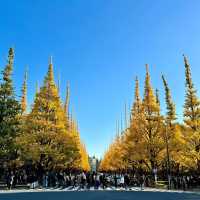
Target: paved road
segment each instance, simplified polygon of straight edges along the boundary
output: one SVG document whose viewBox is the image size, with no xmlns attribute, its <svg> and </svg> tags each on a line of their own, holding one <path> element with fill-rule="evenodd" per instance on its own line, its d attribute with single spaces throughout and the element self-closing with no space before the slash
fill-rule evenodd
<svg viewBox="0 0 200 200">
<path fill-rule="evenodd" d="M 1 193 L 0 196 L 0 200 L 200 200 L 200 194 L 190 193 L 183 193 L 159 192 L 137 191 L 138 192 L 132 191 L 100 191 L 82 191 L 78 192 L 78 191 L 71 192 L 67 191 L 63 191 L 59 192 L 36 192 L 14 193 Z"/>
</svg>

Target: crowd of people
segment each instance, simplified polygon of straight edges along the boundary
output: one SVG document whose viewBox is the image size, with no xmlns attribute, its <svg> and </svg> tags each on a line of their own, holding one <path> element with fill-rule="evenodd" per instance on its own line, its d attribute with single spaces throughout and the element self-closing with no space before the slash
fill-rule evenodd
<svg viewBox="0 0 200 200">
<path fill-rule="evenodd" d="M 12 170 L 11 172 L 7 173 L 5 178 L 6 178 L 7 187 L 10 189 L 14 188 L 18 185 L 25 185 L 30 188 L 34 189 L 35 188 L 67 188 L 80 190 L 83 189 L 89 190 L 93 187 L 95 190 L 100 188 L 105 189 L 109 187 L 114 188 L 120 188 L 129 189 L 132 187 L 139 187 L 142 189 L 145 187 L 150 187 L 155 186 L 155 182 L 154 177 L 145 175 L 141 175 L 129 174 L 125 173 L 123 174 L 111 173 L 89 172 L 68 173 L 64 172 L 47 172 L 41 175 L 35 174 L 34 173 L 28 174 L 24 171 L 20 171 L 14 174 Z M 200 184 L 200 176 L 175 176 L 171 178 L 170 189 L 180 189 L 185 190 L 190 189 Z M 163 185 L 167 186 L 168 182 L 166 181 L 162 181 Z"/>
<path fill-rule="evenodd" d="M 99 189 L 100 186 L 104 189 L 108 187 L 122 187 L 127 188 L 130 184 L 130 178 L 128 174 L 122 175 L 124 174 L 111 174 L 95 172 L 82 172 L 76 173 L 56 172 L 58 173 L 52 172 L 46 172 L 42 177 L 35 174 L 34 173 L 27 175 L 25 171 L 22 171 L 14 174 L 12 170 L 11 172 L 7 173 L 6 178 L 7 187 L 10 189 L 14 188 L 17 184 L 20 185 L 26 185 L 26 184 L 30 186 L 30 188 L 34 188 L 41 187 L 46 188 L 50 187 L 57 188 L 64 187 L 62 188 L 71 187 L 71 189 L 75 188 L 84 189 L 89 189 L 94 186 L 94 189 Z"/>
</svg>

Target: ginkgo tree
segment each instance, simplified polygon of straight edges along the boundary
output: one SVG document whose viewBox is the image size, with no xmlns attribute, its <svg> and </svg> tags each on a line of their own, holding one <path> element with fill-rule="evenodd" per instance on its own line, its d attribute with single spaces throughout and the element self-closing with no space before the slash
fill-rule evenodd
<svg viewBox="0 0 200 200">
<path fill-rule="evenodd" d="M 172 99 L 171 92 L 165 77 L 162 74 L 162 79 L 164 87 L 166 108 L 166 114 L 161 113 L 159 94 L 157 88 L 155 94 L 151 84 L 148 66 L 146 64 L 146 74 L 145 78 L 143 99 L 140 98 L 139 89 L 139 83 L 138 78 L 136 78 L 135 85 L 135 92 L 133 104 L 130 114 L 130 126 L 122 133 L 123 137 L 120 137 L 120 143 L 115 144 L 118 139 L 117 135 L 113 143 L 109 147 L 105 153 L 100 165 L 100 169 L 107 171 L 114 170 L 118 171 L 121 169 L 130 170 L 135 173 L 141 171 L 149 173 L 156 172 L 167 175 L 170 183 L 170 176 L 179 174 L 180 173 L 188 173 L 191 171 L 200 172 L 200 129 L 200 102 L 192 80 L 190 66 L 186 57 L 184 56 L 186 87 L 185 103 L 183 112 L 184 118 L 184 123 L 178 122 L 176 114 L 175 105 Z M 118 155 L 119 149 L 120 148 L 121 156 Z M 124 165 L 119 167 L 118 163 Z"/>
<path fill-rule="evenodd" d="M 47 74 L 44 80 L 43 85 L 40 89 L 36 94 L 35 100 L 30 113 L 26 117 L 26 122 L 23 128 L 23 132 L 16 140 L 19 147 L 20 155 L 20 159 L 25 162 L 31 161 L 33 166 L 43 168 L 44 172 L 51 169 L 65 169 L 75 167 L 78 165 L 74 163 L 79 163 L 79 167 L 81 168 L 81 156 L 80 141 L 79 134 L 72 124 L 69 129 L 69 119 L 66 115 L 66 113 L 63 108 L 60 98 L 58 94 L 58 89 L 55 83 L 54 79 L 53 70 L 53 65 L 50 61 Z"/>
</svg>

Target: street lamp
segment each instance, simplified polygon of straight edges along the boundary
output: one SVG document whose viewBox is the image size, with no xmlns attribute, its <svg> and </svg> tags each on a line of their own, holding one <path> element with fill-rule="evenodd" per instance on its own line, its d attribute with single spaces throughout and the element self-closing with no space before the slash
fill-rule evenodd
<svg viewBox="0 0 200 200">
<path fill-rule="evenodd" d="M 167 170 L 168 184 L 168 189 L 171 189 L 171 175 L 170 162 L 169 147 L 169 140 L 167 130 L 167 123 L 165 126 L 165 137 L 166 149 L 167 163 Z"/>
</svg>

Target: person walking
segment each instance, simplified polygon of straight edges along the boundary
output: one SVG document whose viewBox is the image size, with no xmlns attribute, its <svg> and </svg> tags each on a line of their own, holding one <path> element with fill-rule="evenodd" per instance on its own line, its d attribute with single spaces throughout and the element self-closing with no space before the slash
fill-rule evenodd
<svg viewBox="0 0 200 200">
<path fill-rule="evenodd" d="M 107 186 L 107 182 L 106 175 L 104 173 L 102 176 L 102 186 L 104 190 Z"/>
<path fill-rule="evenodd" d="M 90 173 L 88 172 L 86 175 L 86 186 L 87 190 L 89 190 L 91 185 L 90 179 L 91 181 L 90 177 Z"/>
<path fill-rule="evenodd" d="M 130 180 L 128 175 L 127 172 L 124 176 L 124 186 L 126 190 L 129 185 L 130 181 Z"/>
<path fill-rule="evenodd" d="M 141 190 L 143 190 L 144 182 L 144 175 L 140 175 L 139 180 Z"/>
<path fill-rule="evenodd" d="M 95 175 L 95 189 L 99 190 L 97 189 L 99 189 L 100 181 L 100 176 L 97 172 Z"/>
<path fill-rule="evenodd" d="M 13 171 L 11 171 L 10 180 L 10 188 L 11 190 L 14 184 L 14 181 L 15 177 Z"/>
<path fill-rule="evenodd" d="M 117 187 L 117 176 L 115 172 L 114 179 L 114 183 L 116 189 Z"/>
<path fill-rule="evenodd" d="M 122 174 L 120 178 L 120 187 L 123 187 L 124 189 L 124 175 Z"/>
<path fill-rule="evenodd" d="M 81 189 L 84 189 L 86 184 L 86 176 L 84 172 L 82 172 L 81 177 Z"/>
</svg>

